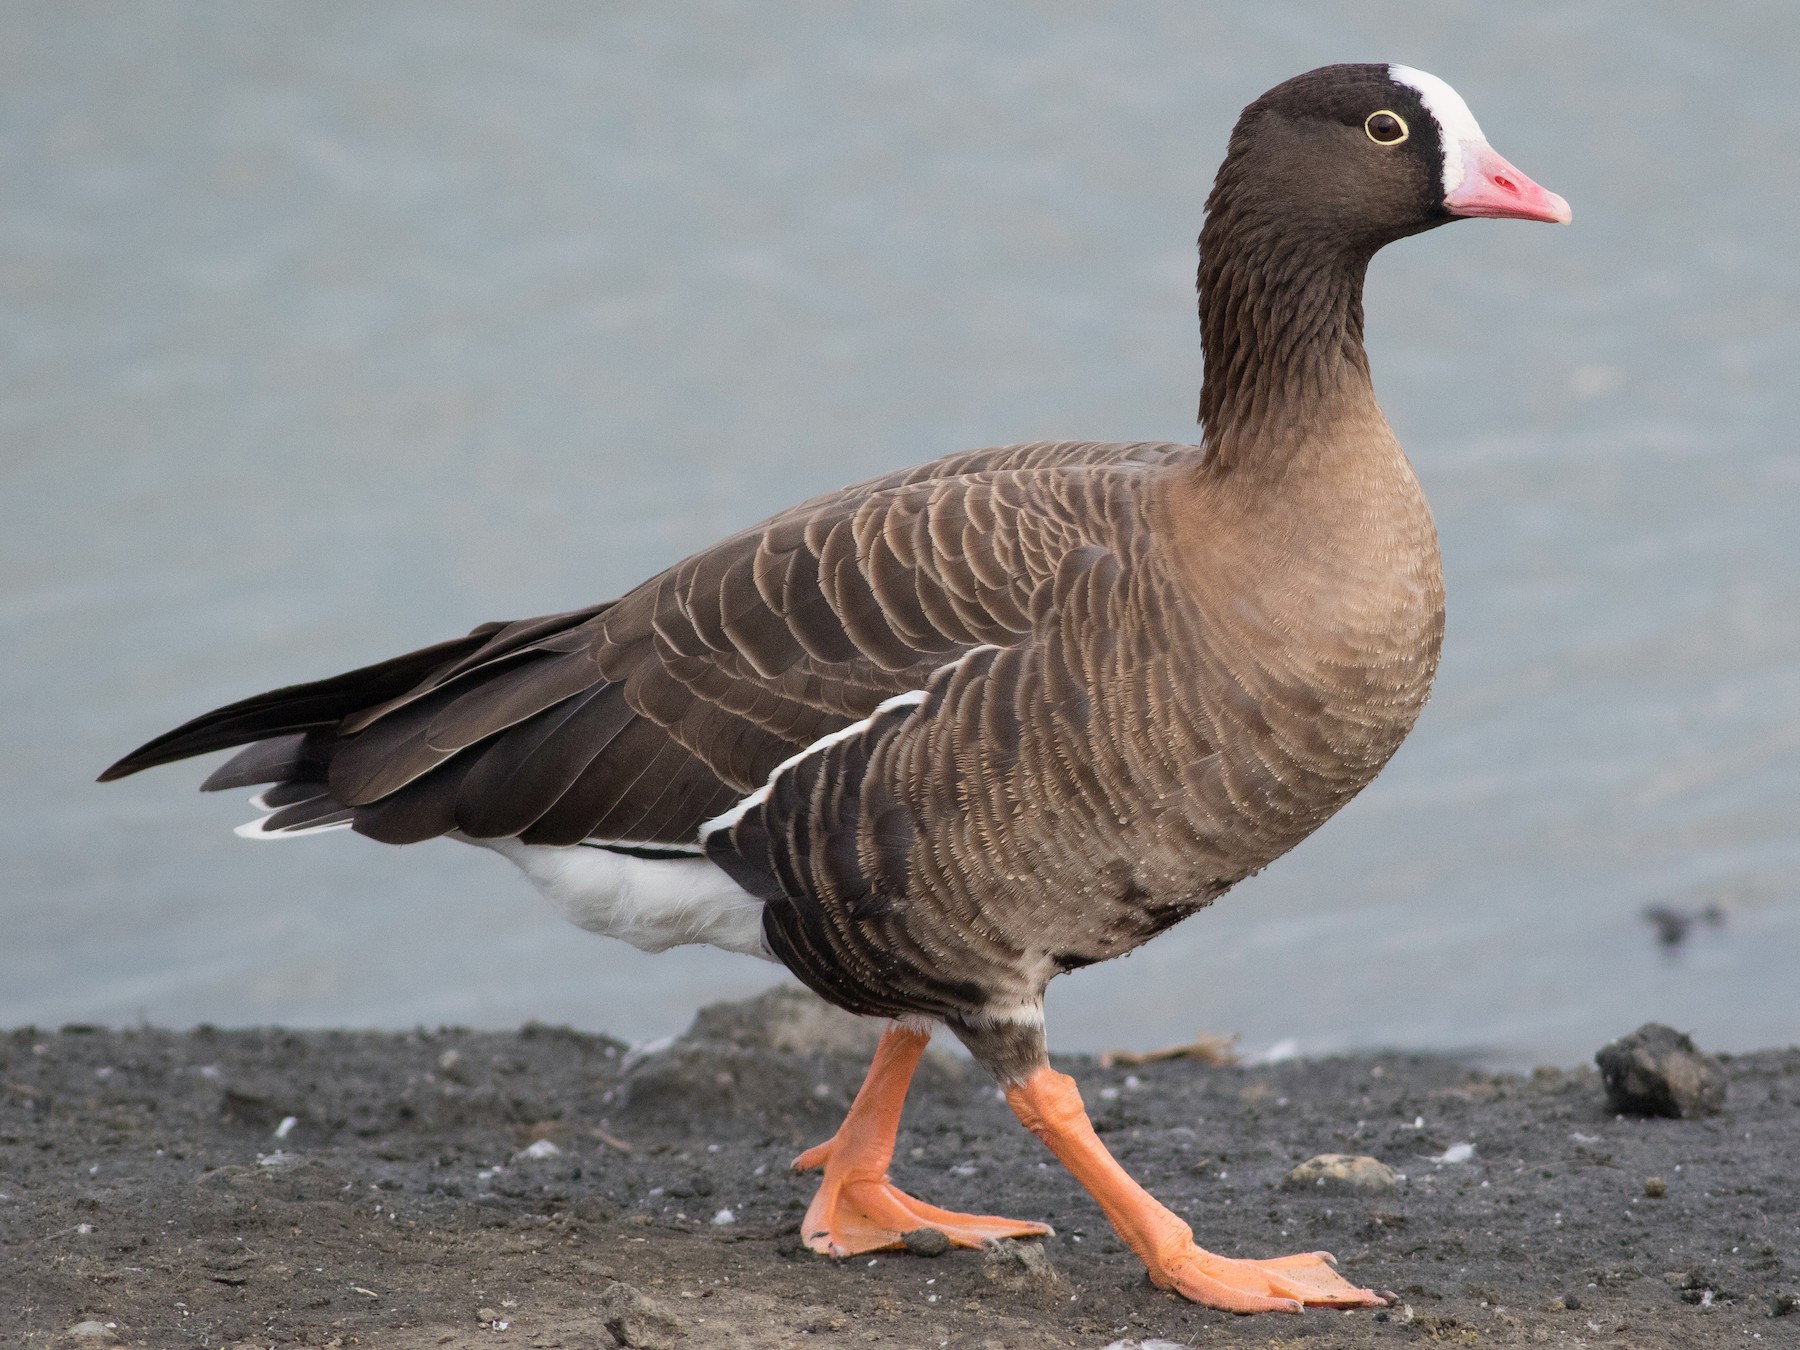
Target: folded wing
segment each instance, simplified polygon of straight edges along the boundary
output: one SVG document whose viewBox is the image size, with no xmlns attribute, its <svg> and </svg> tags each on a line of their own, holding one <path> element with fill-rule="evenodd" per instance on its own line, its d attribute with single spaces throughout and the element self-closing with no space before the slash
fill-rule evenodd
<svg viewBox="0 0 1800 1350">
<path fill-rule="evenodd" d="M 779 764 L 827 735 L 868 717 L 881 701 L 925 686 L 933 673 L 979 646 L 1012 647 L 1031 634 L 1033 596 L 1091 531 L 1088 469 L 1159 465 L 1175 447 L 1067 442 L 1014 446 L 953 457 L 817 498 L 698 553 L 609 605 L 501 625 L 327 680 L 275 691 L 214 711 L 154 740 L 107 770 L 105 779 L 230 745 L 248 745 L 205 782 L 209 790 L 270 782 L 263 834 L 345 825 L 385 842 L 406 843 L 448 833 L 548 844 L 597 842 L 693 849 L 699 827 L 762 785 Z"/>
</svg>

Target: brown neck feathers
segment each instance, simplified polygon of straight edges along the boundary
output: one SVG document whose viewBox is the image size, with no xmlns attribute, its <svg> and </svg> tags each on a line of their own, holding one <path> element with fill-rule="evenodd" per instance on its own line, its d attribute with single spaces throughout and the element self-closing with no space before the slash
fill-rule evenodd
<svg viewBox="0 0 1800 1350">
<path fill-rule="evenodd" d="M 1230 470 L 1277 457 L 1313 430 L 1374 404 L 1363 340 L 1362 286 L 1373 247 L 1255 195 L 1253 185 L 1236 181 L 1228 162 L 1212 192 L 1200 241 L 1198 283 L 1204 366 L 1200 411 L 1209 468 Z"/>
</svg>

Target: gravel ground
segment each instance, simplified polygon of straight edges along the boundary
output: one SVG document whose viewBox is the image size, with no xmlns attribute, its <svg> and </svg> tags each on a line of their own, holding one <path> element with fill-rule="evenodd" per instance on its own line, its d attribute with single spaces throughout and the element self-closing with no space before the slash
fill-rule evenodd
<svg viewBox="0 0 1800 1350">
<path fill-rule="evenodd" d="M 1590 1067 L 1496 1076 L 1448 1058 L 1374 1055 L 1238 1069 L 1177 1061 L 1128 1069 L 1066 1059 L 1112 1149 L 1214 1249 L 1235 1255 L 1329 1248 L 1352 1280 L 1397 1293 L 1389 1311 L 1240 1318 L 1192 1307 L 1150 1287 L 1088 1199 L 1015 1122 L 978 1070 L 945 1054 L 928 1057 L 909 1104 L 894 1172 L 898 1184 L 941 1205 L 1048 1220 L 1058 1231 L 1041 1249 L 821 1260 L 799 1247 L 796 1226 L 814 1182 L 788 1173 L 793 1154 L 831 1132 L 859 1081 L 871 1029 L 788 990 L 707 1010 L 683 1039 L 646 1055 L 606 1038 L 533 1025 L 515 1033 L 25 1029 L 0 1034 L 0 1340 L 9 1345 L 525 1347 L 862 1345 L 982 1347 L 1311 1344 L 1325 1346 L 1438 1344 L 1688 1347 L 1800 1341 L 1800 1049 L 1728 1057 L 1725 1112 L 1693 1121 L 1616 1117 Z M 1373 1155 L 1403 1176 L 1386 1191 L 1358 1193 L 1284 1184 L 1295 1165 L 1320 1152 Z"/>
</svg>

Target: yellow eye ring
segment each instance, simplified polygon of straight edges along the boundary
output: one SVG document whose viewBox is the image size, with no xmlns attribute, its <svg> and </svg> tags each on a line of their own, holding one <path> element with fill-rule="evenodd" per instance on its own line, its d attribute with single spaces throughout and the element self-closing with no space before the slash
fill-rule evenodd
<svg viewBox="0 0 1800 1350">
<path fill-rule="evenodd" d="M 1372 113 L 1365 120 L 1364 129 L 1370 140 L 1379 145 L 1390 146 L 1401 144 L 1409 137 L 1410 131 L 1404 119 L 1390 110 L 1382 109 Z"/>
</svg>

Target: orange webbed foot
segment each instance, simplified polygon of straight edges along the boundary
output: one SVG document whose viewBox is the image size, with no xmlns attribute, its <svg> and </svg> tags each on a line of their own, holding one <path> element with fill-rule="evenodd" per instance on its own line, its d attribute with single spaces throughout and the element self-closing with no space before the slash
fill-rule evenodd
<svg viewBox="0 0 1800 1350">
<path fill-rule="evenodd" d="M 1335 1259 L 1327 1252 L 1303 1253 L 1265 1260 L 1224 1258 L 1189 1242 L 1184 1250 L 1159 1254 L 1156 1260 L 1146 1263 L 1153 1282 L 1188 1299 L 1221 1310 L 1242 1313 L 1272 1311 L 1299 1312 L 1306 1306 L 1349 1308 L 1387 1306 L 1391 1299 L 1375 1291 L 1350 1284 L 1335 1271 Z"/>
<path fill-rule="evenodd" d="M 1152 1283 L 1206 1306 L 1236 1313 L 1299 1312 L 1308 1305 L 1346 1308 L 1386 1306 L 1391 1297 L 1352 1285 L 1336 1273 L 1334 1258 L 1322 1251 L 1262 1260 L 1232 1259 L 1209 1252 L 1195 1245 L 1191 1228 L 1139 1186 L 1109 1153 L 1092 1127 L 1074 1080 L 1043 1065 L 1007 1090 L 1007 1099 L 1024 1125 L 1040 1137 L 1097 1201 L 1123 1240 L 1142 1259 Z"/>
<path fill-rule="evenodd" d="M 793 1162 L 795 1172 L 824 1167 L 825 1176 L 806 1213 L 802 1227 L 802 1239 L 811 1250 L 837 1258 L 902 1247 L 904 1234 L 923 1228 L 938 1229 L 954 1246 L 976 1248 L 995 1239 L 1046 1236 L 1054 1232 L 1048 1225 L 993 1216 L 971 1215 L 941 1209 L 913 1198 L 888 1181 L 885 1168 L 871 1169 L 863 1151 L 839 1136 L 808 1150 Z"/>
</svg>

